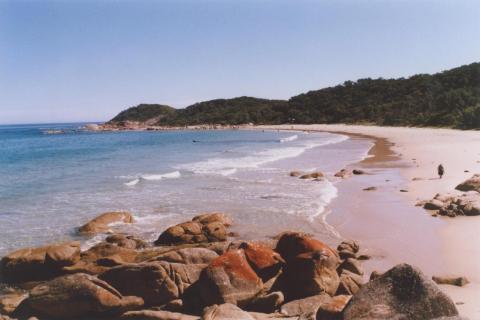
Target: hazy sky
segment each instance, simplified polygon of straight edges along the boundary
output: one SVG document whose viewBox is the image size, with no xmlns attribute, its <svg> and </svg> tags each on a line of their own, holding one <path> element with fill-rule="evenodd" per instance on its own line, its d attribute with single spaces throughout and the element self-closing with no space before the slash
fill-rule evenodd
<svg viewBox="0 0 480 320">
<path fill-rule="evenodd" d="M 435 72 L 480 60 L 480 0 L 425 1 L 417 0 L 357 0 L 305 1 L 259 0 L 85 1 L 10 1 L 0 0 L 0 123 L 58 122 L 107 120 L 123 109 L 141 103 L 160 103 L 183 107 L 202 100 L 245 95 L 270 98 L 288 98 L 293 95 L 363 77 L 396 77 Z"/>
</svg>

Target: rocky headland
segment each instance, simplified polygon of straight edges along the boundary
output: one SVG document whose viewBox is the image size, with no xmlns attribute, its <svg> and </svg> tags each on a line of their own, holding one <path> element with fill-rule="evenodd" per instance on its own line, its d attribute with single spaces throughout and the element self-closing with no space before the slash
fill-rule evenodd
<svg viewBox="0 0 480 320">
<path fill-rule="evenodd" d="M 232 236 L 229 229 L 234 222 L 224 213 L 205 213 L 160 232 L 157 240 L 151 243 L 130 235 L 111 233 L 109 225 L 114 222 L 135 223 L 131 214 L 124 212 L 108 212 L 77 228 L 80 234 L 90 236 L 100 233 L 110 233 L 105 240 L 82 252 L 79 242 L 60 243 L 34 248 L 19 249 L 1 259 L 0 319 L 156 319 L 160 320 L 181 319 L 187 320 L 200 319 L 216 320 L 227 319 L 345 319 L 459 319 L 455 303 L 417 268 L 407 264 L 399 264 L 384 273 L 374 272 L 370 275 L 364 273 L 361 260 L 368 259 L 356 241 L 351 240 L 340 242 L 335 250 L 320 240 L 301 232 L 284 232 L 267 241 L 243 241 Z"/>
</svg>

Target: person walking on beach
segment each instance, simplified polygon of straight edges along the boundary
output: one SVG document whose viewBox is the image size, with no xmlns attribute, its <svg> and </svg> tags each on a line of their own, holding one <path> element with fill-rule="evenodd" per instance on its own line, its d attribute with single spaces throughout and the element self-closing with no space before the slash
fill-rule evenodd
<svg viewBox="0 0 480 320">
<path fill-rule="evenodd" d="M 444 174 L 444 168 L 442 164 L 441 163 L 438 167 L 437 171 L 438 169 L 438 173 L 440 180 Z"/>
</svg>

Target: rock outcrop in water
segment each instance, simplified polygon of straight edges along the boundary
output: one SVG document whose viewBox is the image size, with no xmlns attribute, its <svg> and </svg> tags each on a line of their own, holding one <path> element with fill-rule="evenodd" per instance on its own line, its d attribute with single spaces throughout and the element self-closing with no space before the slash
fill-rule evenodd
<svg viewBox="0 0 480 320">
<path fill-rule="evenodd" d="M 34 316 L 41 320 L 56 319 L 156 319 L 160 320 L 171 319 L 298 319 L 428 319 L 458 315 L 454 303 L 415 268 L 408 265 L 400 265 L 364 284 L 360 247 L 355 241 L 345 241 L 339 244 L 336 250 L 309 235 L 297 232 L 285 232 L 276 237 L 276 243 L 253 241 L 230 241 L 225 230 L 233 223 L 225 214 L 215 213 L 200 215 L 189 221 L 167 229 L 154 245 L 128 235 L 114 234 L 82 253 L 77 242 L 15 251 L 2 259 L 1 272 L 12 288 L 7 290 L 0 289 L 0 319 L 8 316 L 22 320 Z M 43 271 L 35 276 L 35 270 Z"/>
<path fill-rule="evenodd" d="M 78 229 L 79 234 L 84 235 L 93 235 L 99 233 L 106 233 L 110 231 L 109 226 L 114 223 L 120 223 L 118 222 L 127 223 L 133 223 L 134 221 L 133 216 L 128 212 L 106 212 L 93 219 Z"/>
</svg>

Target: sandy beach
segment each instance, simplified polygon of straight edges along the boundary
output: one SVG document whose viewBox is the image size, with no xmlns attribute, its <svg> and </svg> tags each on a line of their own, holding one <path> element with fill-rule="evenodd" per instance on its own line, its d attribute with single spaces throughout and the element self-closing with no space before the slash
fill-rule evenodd
<svg viewBox="0 0 480 320">
<path fill-rule="evenodd" d="M 371 139 L 377 142 L 370 152 L 370 157 L 356 165 L 366 169 L 371 175 L 359 176 L 354 179 L 347 179 L 338 185 L 340 195 L 332 203 L 330 208 L 334 214 L 328 215 L 328 221 L 341 233 L 342 237 L 358 239 L 374 258 L 366 264 L 367 272 L 373 270 L 385 270 L 397 263 L 406 262 L 416 265 L 428 275 L 446 276 L 465 276 L 472 282 L 464 287 L 441 285 L 441 289 L 451 296 L 456 303 L 460 314 L 471 319 L 480 319 L 480 306 L 477 301 L 480 296 L 480 247 L 478 246 L 480 225 L 480 217 L 433 218 L 423 208 L 414 206 L 417 201 L 430 199 L 437 193 L 457 193 L 454 189 L 456 185 L 480 171 L 480 132 L 443 129 L 390 127 L 341 125 L 283 125 L 260 127 L 265 129 L 325 131 L 348 134 L 354 139 Z M 442 179 L 437 178 L 436 169 L 441 162 L 447 171 Z M 362 189 L 374 185 L 378 190 L 367 192 Z"/>
</svg>

